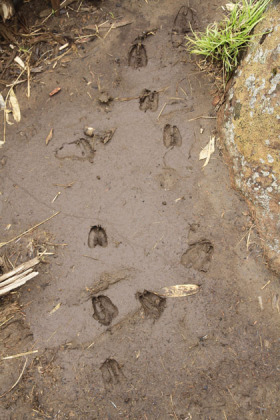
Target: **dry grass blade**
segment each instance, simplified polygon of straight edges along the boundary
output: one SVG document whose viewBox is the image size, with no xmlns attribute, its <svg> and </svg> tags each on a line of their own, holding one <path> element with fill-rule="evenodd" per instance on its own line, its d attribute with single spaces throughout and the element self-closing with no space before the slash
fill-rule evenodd
<svg viewBox="0 0 280 420">
<path fill-rule="evenodd" d="M 182 285 L 176 285 L 162 288 L 159 292 L 155 293 L 163 297 L 182 297 L 189 296 L 195 294 L 199 291 L 199 286 L 194 284 L 186 284 Z"/>
<path fill-rule="evenodd" d="M 26 358 L 23 368 L 17 380 L 11 388 L 1 395 L 0 394 L 0 398 L 4 397 L 7 394 L 14 389 L 19 382 L 22 377 L 26 367 L 28 360 L 28 358 Z"/>
<path fill-rule="evenodd" d="M 23 353 L 19 353 L 14 355 L 3 357 L 2 360 L 8 360 L 17 358 L 26 356 L 31 354 L 35 354 L 38 353 L 38 350 L 30 350 L 32 351 L 28 351 Z"/>
<path fill-rule="evenodd" d="M 46 145 L 48 145 L 53 136 L 53 129 L 52 127 L 47 137 L 46 138 Z"/>
<path fill-rule="evenodd" d="M 23 273 L 18 280 L 13 280 L 12 278 L 10 284 L 5 287 L 1 287 L 0 290 L 0 296 L 3 296 L 13 290 L 23 285 L 28 281 L 35 277 L 40 273 L 37 272 L 31 272 L 30 274 L 26 275 L 26 273 Z"/>
<path fill-rule="evenodd" d="M 37 257 L 24 263 L 12 270 L 4 274 L 0 278 L 0 297 L 19 287 L 23 285 L 28 281 L 35 277 L 40 273 L 33 271 L 33 267 L 40 263 L 40 259 Z"/>
<path fill-rule="evenodd" d="M 26 271 L 40 263 L 40 259 L 37 257 L 34 258 L 24 263 L 17 267 L 13 270 L 7 273 L 3 274 L 0 278 L 0 288 L 2 283 L 2 282 L 9 278 L 14 276 L 25 271 Z"/>
<path fill-rule="evenodd" d="M 8 244 L 15 241 L 16 240 L 29 233 L 35 229 L 48 221 L 60 213 L 61 212 L 57 212 L 51 216 L 50 217 L 35 225 L 29 229 L 20 234 L 6 242 L 4 242 L 0 243 L 0 248 L 7 245 Z"/>
</svg>

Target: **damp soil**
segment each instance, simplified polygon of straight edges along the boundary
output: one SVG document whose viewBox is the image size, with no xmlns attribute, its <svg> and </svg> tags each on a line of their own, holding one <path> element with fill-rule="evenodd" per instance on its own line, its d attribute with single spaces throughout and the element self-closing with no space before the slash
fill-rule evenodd
<svg viewBox="0 0 280 420">
<path fill-rule="evenodd" d="M 184 49 L 184 35 L 192 28 L 203 30 L 209 22 L 222 18 L 221 1 L 197 1 L 189 6 L 180 0 L 96 2 L 98 13 L 122 18 L 130 24 L 111 29 L 105 38 L 84 43 L 65 60 L 32 78 L 30 99 L 26 99 L 26 87 L 20 84 L 16 90 L 22 113 L 22 120 L 18 125 L 8 126 L 5 146 L 0 151 L 0 191 L 1 229 L 3 241 L 12 238 L 57 212 L 56 216 L 27 236 L 1 250 L 15 263 L 29 258 L 46 244 L 53 255 L 45 255 L 38 276 L 14 294 L 0 300 L 0 419 L 229 419 L 280 419 L 279 402 L 279 280 L 266 267 L 256 234 L 245 203 L 232 188 L 219 143 L 207 166 L 202 169 L 199 153 L 215 132 L 215 112 L 212 103 L 215 92 L 215 77 L 201 71 Z M 189 283 L 200 285 L 198 294 L 181 298 L 163 298 L 156 294 L 164 286 Z M 72 24 L 80 29 L 85 11 L 70 14 Z M 49 20 L 63 30 L 64 17 Z M 25 352 L 34 353 L 10 359 L 1 358 Z M 50 98 L 49 93 L 59 85 L 62 91 Z M 54 135 L 46 147 L 45 140 L 52 127 Z"/>
</svg>

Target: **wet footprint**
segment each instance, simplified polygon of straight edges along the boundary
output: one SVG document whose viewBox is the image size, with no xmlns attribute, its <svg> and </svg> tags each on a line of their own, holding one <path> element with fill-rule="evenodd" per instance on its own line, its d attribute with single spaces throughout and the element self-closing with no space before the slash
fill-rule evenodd
<svg viewBox="0 0 280 420">
<path fill-rule="evenodd" d="M 159 95 L 160 94 L 156 91 L 151 91 L 147 89 L 143 89 L 142 93 L 139 100 L 139 109 L 145 112 L 148 110 L 150 110 L 154 112 L 158 109 Z"/>
<path fill-rule="evenodd" d="M 182 6 L 179 10 L 175 18 L 172 30 L 171 38 L 172 42 L 173 45 L 177 47 L 183 43 L 185 34 L 193 32 L 192 31 L 193 28 L 194 30 L 196 23 L 194 17 L 194 13 L 192 9 L 190 7 L 186 6 Z"/>
<path fill-rule="evenodd" d="M 104 295 L 98 295 L 100 296 L 96 296 L 92 297 L 92 303 L 94 311 L 93 316 L 93 318 L 103 325 L 106 326 L 110 325 L 112 321 L 118 314 L 118 309 L 112 302 L 110 298 Z"/>
<path fill-rule="evenodd" d="M 55 153 L 55 157 L 59 159 L 85 160 L 89 160 L 87 161 L 93 162 L 94 152 L 95 152 L 92 146 L 88 140 L 83 138 L 80 139 L 70 143 L 64 143 L 60 148 L 56 149 Z"/>
<path fill-rule="evenodd" d="M 129 66 L 135 68 L 135 69 L 147 66 L 148 61 L 146 49 L 144 45 L 141 42 L 137 42 L 131 46 L 128 56 L 128 62 Z"/>
<path fill-rule="evenodd" d="M 176 146 L 180 147 L 182 144 L 182 138 L 179 130 L 177 126 L 171 126 L 170 124 L 166 124 L 163 131 L 163 142 L 166 148 L 168 148 L 172 146 Z"/>
<path fill-rule="evenodd" d="M 103 381 L 106 388 L 110 388 L 114 386 L 115 384 L 119 384 L 121 380 L 124 376 L 122 372 L 121 368 L 118 362 L 114 359 L 109 358 L 105 360 L 105 362 L 101 365 L 100 369 L 102 376 Z"/>
<path fill-rule="evenodd" d="M 202 272 L 208 272 L 210 264 L 214 250 L 213 244 L 208 240 L 202 240 L 198 242 L 189 245 L 189 249 L 182 255 L 181 260 L 181 264 L 187 268 L 191 268 L 190 267 Z"/>
<path fill-rule="evenodd" d="M 102 247 L 107 247 L 108 243 L 108 240 L 106 232 L 101 226 L 98 225 L 96 226 L 91 227 L 88 237 L 88 246 L 91 248 L 93 248 L 97 246 L 98 245 Z"/>
<path fill-rule="evenodd" d="M 154 293 L 146 290 L 144 290 L 143 293 L 138 292 L 135 297 L 139 300 L 142 307 L 146 316 L 151 318 L 158 319 L 164 310 L 166 305 L 166 298 L 161 297 Z"/>
</svg>

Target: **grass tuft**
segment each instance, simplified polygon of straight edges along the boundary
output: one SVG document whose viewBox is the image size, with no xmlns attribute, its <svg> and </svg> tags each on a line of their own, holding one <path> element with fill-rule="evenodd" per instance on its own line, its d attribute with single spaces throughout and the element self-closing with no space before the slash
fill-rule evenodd
<svg viewBox="0 0 280 420">
<path fill-rule="evenodd" d="M 263 18 L 263 13 L 272 0 L 242 0 L 242 2 L 236 4 L 228 17 L 219 23 L 214 23 L 208 26 L 204 33 L 199 32 L 197 33 L 193 32 L 193 37 L 186 36 L 187 43 L 186 45 L 189 52 L 193 54 L 202 55 L 216 63 L 221 63 L 224 72 L 228 78 L 232 71 L 237 67 L 241 53 L 247 46 L 253 36 L 252 32 L 254 28 Z"/>
</svg>

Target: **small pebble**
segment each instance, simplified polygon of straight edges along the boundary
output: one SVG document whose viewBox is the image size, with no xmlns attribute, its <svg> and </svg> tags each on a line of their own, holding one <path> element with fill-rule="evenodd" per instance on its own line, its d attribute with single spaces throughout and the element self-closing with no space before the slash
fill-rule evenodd
<svg viewBox="0 0 280 420">
<path fill-rule="evenodd" d="M 84 129 L 84 134 L 90 137 L 93 137 L 94 136 L 94 132 L 96 130 L 92 127 L 88 127 L 87 125 Z"/>
</svg>

